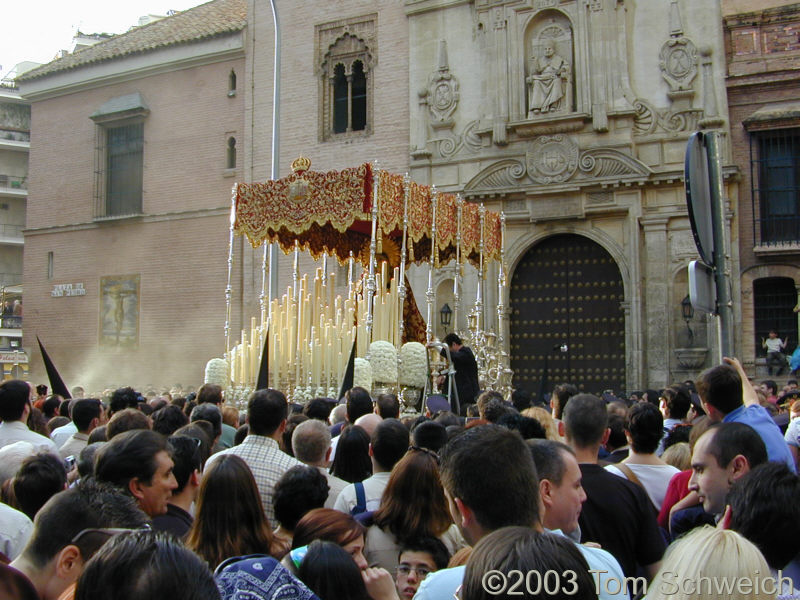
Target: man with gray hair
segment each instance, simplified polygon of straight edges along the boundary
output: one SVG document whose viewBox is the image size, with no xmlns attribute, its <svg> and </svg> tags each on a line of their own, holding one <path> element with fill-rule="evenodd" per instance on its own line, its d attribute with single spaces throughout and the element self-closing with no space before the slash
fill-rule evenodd
<svg viewBox="0 0 800 600">
<path fill-rule="evenodd" d="M 332 509 L 339 494 L 347 486 L 347 482 L 330 474 L 328 468 L 331 456 L 331 435 L 329 429 L 324 422 L 314 419 L 310 419 L 299 424 L 295 429 L 292 436 L 292 448 L 295 458 L 309 466 L 315 467 L 324 474 L 328 481 L 329 487 L 329 494 L 324 506 Z"/>
</svg>

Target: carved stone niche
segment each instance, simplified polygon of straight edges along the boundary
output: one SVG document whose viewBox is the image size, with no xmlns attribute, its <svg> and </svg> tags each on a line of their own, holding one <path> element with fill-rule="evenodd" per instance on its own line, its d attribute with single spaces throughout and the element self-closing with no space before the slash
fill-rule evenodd
<svg viewBox="0 0 800 600">
<path fill-rule="evenodd" d="M 543 10 L 532 19 L 525 32 L 524 45 L 526 72 L 526 98 L 527 116 L 528 120 L 550 119 L 574 112 L 575 101 L 574 82 L 574 41 L 570 19 L 558 10 Z"/>
</svg>

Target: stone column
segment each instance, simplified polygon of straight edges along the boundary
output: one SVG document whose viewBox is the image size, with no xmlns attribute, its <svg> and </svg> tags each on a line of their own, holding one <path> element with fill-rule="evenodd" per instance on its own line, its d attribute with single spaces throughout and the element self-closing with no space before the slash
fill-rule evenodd
<svg viewBox="0 0 800 600">
<path fill-rule="evenodd" d="M 509 117 L 508 99 L 509 93 L 507 62 L 508 58 L 507 25 L 503 8 L 499 7 L 492 11 L 493 23 L 493 31 L 495 40 L 493 61 L 495 84 L 495 102 L 493 124 L 493 141 L 496 145 L 504 146 L 508 143 L 506 128 Z"/>
<path fill-rule="evenodd" d="M 670 343 L 670 319 L 669 294 L 670 286 L 668 268 L 669 260 L 668 237 L 667 233 L 668 217 L 655 215 L 642 217 L 640 223 L 644 231 L 645 252 L 644 257 L 645 264 L 644 297 L 646 308 L 643 337 L 644 341 L 645 377 L 643 385 L 650 388 L 662 387 L 669 383 Z"/>
<path fill-rule="evenodd" d="M 346 131 L 351 133 L 352 129 L 352 81 L 353 77 L 352 73 L 348 73 L 346 76 L 348 94 L 347 105 L 347 124 Z"/>
<path fill-rule="evenodd" d="M 607 132 L 608 128 L 606 79 L 608 74 L 609 65 L 607 44 L 611 43 L 607 39 L 613 32 L 608 26 L 608 17 L 601 0 L 592 0 L 589 4 L 589 30 L 591 37 L 590 42 L 592 49 L 590 57 L 592 67 L 591 72 L 591 93 L 593 128 L 597 132 Z"/>
</svg>

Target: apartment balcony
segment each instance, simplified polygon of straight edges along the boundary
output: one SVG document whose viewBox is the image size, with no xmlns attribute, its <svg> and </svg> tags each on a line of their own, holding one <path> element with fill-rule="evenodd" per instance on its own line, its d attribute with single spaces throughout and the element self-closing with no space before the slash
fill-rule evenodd
<svg viewBox="0 0 800 600">
<path fill-rule="evenodd" d="M 23 233 L 24 225 L 8 224 L 0 224 L 0 246 L 5 245 L 20 246 L 24 246 L 24 238 Z"/>
<path fill-rule="evenodd" d="M 3 174 L 0 174 L 0 197 L 13 198 L 27 198 L 28 194 L 27 185 L 27 177 L 21 177 Z"/>
<path fill-rule="evenodd" d="M 6 150 L 22 152 L 29 152 L 30 148 L 30 132 L 24 131 L 9 130 L 0 128 L 0 150 Z"/>
</svg>

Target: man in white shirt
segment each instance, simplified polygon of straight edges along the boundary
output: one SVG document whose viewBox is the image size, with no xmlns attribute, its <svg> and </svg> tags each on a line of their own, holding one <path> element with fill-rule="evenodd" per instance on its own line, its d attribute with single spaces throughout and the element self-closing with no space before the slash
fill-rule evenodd
<svg viewBox="0 0 800 600">
<path fill-rule="evenodd" d="M 74 421 L 73 411 L 76 400 L 70 400 L 68 407 L 68 417 L 71 419 L 70 422 L 60 427 L 55 428 L 50 434 L 50 438 L 56 445 L 59 449 L 63 446 L 71 436 L 78 432 L 78 429 Z"/>
<path fill-rule="evenodd" d="M 309 420 L 299 424 L 295 429 L 292 436 L 292 448 L 295 458 L 305 464 L 316 468 L 325 475 L 329 486 L 328 498 L 325 503 L 325 508 L 333 508 L 340 492 L 347 486 L 347 482 L 331 474 L 328 469 L 331 455 L 331 435 L 328 427 L 324 422 L 314 419 Z"/>
<path fill-rule="evenodd" d="M 33 529 L 33 523 L 25 514 L 7 505 L 0 502 L 0 553 L 4 554 L 9 560 L 13 560 L 21 553 L 32 533 Z"/>
<path fill-rule="evenodd" d="M 773 367 L 778 366 L 777 376 L 781 375 L 786 365 L 786 361 L 785 357 L 782 353 L 786 346 L 788 341 L 788 336 L 785 340 L 781 340 L 778 336 L 778 332 L 774 330 L 770 330 L 766 339 L 762 338 L 762 346 L 767 352 L 767 360 L 768 374 L 773 375 Z"/>
<path fill-rule="evenodd" d="M 101 402 L 97 399 L 81 399 L 83 400 L 74 401 L 72 407 L 72 416 L 76 429 L 76 433 L 69 437 L 61 446 L 59 451 L 63 459 L 71 456 L 78 457 L 81 451 L 86 447 L 90 433 L 97 427 L 104 424 L 104 412 Z"/>
<path fill-rule="evenodd" d="M 409 443 L 409 431 L 398 419 L 386 419 L 378 424 L 372 436 L 369 451 L 373 467 L 373 475 L 362 482 L 365 499 L 365 506 L 359 512 L 375 511 L 379 507 L 382 494 L 387 485 L 392 468 L 404 455 L 408 449 Z M 350 514 L 358 503 L 356 484 L 349 484 L 339 495 L 334 506 L 336 510 Z"/>
<path fill-rule="evenodd" d="M 31 394 L 31 388 L 29 383 L 19 380 L 10 380 L 0 383 L 0 429 L 0 448 L 19 441 L 25 441 L 30 443 L 35 447 L 37 452 L 46 451 L 58 456 L 58 448 L 51 440 L 30 430 L 26 424 L 31 408 L 30 398 Z"/>
</svg>

